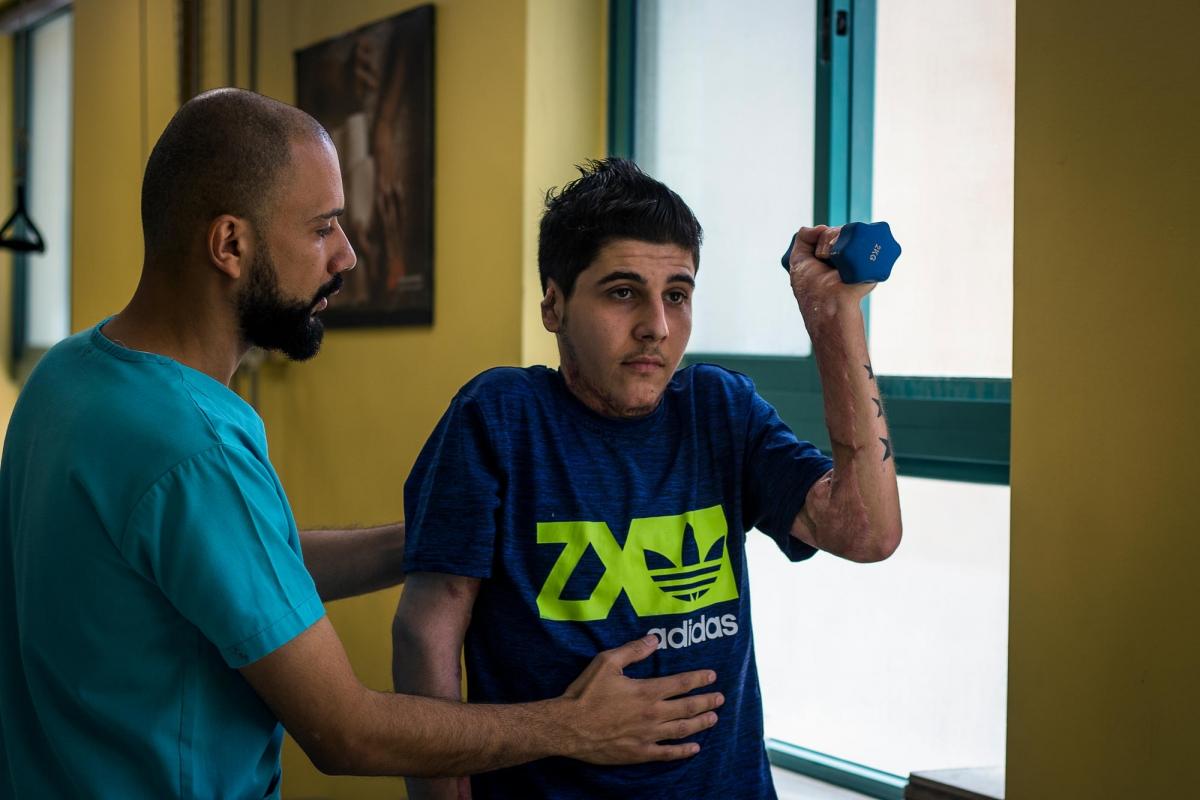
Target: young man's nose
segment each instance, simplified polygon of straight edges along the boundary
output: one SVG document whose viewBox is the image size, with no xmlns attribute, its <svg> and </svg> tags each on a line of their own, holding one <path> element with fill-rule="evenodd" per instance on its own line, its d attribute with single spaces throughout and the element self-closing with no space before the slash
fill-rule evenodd
<svg viewBox="0 0 1200 800">
<path fill-rule="evenodd" d="M 661 341 L 669 335 L 669 327 L 665 306 L 661 299 L 654 299 L 644 305 L 642 314 L 635 330 L 635 337 L 640 340 Z"/>
</svg>

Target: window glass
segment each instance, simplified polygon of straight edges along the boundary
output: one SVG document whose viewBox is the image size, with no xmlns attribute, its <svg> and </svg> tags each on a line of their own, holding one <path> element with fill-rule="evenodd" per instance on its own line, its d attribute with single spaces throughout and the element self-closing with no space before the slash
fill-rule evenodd
<svg viewBox="0 0 1200 800">
<path fill-rule="evenodd" d="M 735 3 L 700 0 L 642 0 L 638 19 L 635 157 L 643 168 L 679 193 L 697 215 L 705 231 L 695 304 L 690 352 L 807 355 L 811 348 L 780 260 L 794 230 L 812 219 L 815 43 L 815 0 L 757 0 Z"/>
<path fill-rule="evenodd" d="M 870 296 L 871 353 L 879 370 L 887 374 L 994 377 L 1011 377 L 1015 23 L 1014 0 L 880 0 L 877 7 L 877 31 L 873 179 L 873 217 L 890 222 L 904 252 L 889 280 Z"/>
<path fill-rule="evenodd" d="M 787 562 L 769 538 L 754 531 L 748 537 L 756 654 L 762 686 L 766 735 L 903 776 L 920 769 L 1003 765 L 1005 757 L 1009 538 L 1009 487 L 900 477 L 905 532 L 901 548 L 887 561 L 871 565 L 855 564 L 821 552 L 801 565 Z"/>
<path fill-rule="evenodd" d="M 30 254 L 28 258 L 28 290 L 26 298 L 26 347 L 45 350 L 69 334 L 69 313 L 71 240 L 70 232 L 72 93 L 72 15 L 64 14 L 34 29 L 30 34 L 31 58 L 31 78 L 27 191 L 30 217 L 39 228 L 46 245 L 44 254 Z"/>
</svg>

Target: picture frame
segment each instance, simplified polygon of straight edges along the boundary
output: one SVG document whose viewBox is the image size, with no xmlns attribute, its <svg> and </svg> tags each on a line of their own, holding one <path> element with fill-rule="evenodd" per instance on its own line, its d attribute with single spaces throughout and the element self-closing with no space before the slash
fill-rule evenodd
<svg viewBox="0 0 1200 800">
<path fill-rule="evenodd" d="M 299 50 L 295 54 L 297 105 L 324 125 L 339 154 L 346 205 L 340 223 L 358 257 L 356 268 L 345 274 L 342 292 L 321 316 L 328 327 L 397 326 L 432 325 L 434 280 L 433 239 L 434 115 L 434 6 L 424 5 Z"/>
</svg>

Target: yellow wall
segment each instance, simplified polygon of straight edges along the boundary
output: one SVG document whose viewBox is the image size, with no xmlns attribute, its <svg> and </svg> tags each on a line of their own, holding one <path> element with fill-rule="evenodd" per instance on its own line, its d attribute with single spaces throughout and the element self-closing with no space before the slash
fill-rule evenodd
<svg viewBox="0 0 1200 800">
<path fill-rule="evenodd" d="M 524 169 L 523 309 L 521 315 L 523 364 L 559 364 L 556 340 L 543 329 L 540 317 L 541 286 L 536 263 L 539 222 L 546 192 L 579 176 L 573 165 L 605 155 L 604 104 L 606 96 L 607 22 L 604 3 L 530 0 L 528 6 L 526 62 Z M 564 113 L 564 109 L 574 109 L 574 113 Z"/>
<path fill-rule="evenodd" d="M 146 15 L 141 17 L 137 0 L 75 0 L 73 188 L 74 197 L 71 314 L 72 330 L 80 330 L 123 308 L 137 284 L 143 253 L 140 220 L 140 177 L 151 148 L 177 106 L 177 65 L 173 49 L 176 36 L 173 3 L 145 3 Z"/>
<path fill-rule="evenodd" d="M 1010 667 L 1007 796 L 1012 800 L 1051 798 L 1168 798 L 1192 796 L 1200 701 L 1200 589 L 1199 417 L 1196 410 L 1200 340 L 1196 294 L 1200 172 L 1200 60 L 1194 34 L 1200 27 L 1200 3 L 1154 2 L 1133 7 L 1123 0 L 1079 2 L 1021 0 L 1017 14 L 1016 172 Z"/>
</svg>

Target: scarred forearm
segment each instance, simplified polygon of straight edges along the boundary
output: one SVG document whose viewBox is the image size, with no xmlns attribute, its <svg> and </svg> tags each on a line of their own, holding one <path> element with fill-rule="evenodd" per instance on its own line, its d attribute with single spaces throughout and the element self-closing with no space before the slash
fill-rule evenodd
<svg viewBox="0 0 1200 800">
<path fill-rule="evenodd" d="M 813 487 L 793 531 L 817 547 L 855 561 L 877 561 L 888 557 L 898 546 L 902 529 L 894 460 L 881 397 L 867 349 L 862 315 L 856 302 L 829 309 L 812 320 L 809 331 L 822 384 L 826 422 L 832 444 L 834 468 Z"/>
</svg>

